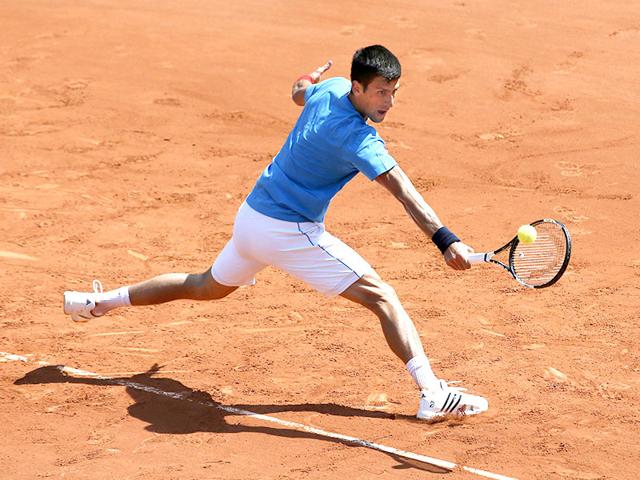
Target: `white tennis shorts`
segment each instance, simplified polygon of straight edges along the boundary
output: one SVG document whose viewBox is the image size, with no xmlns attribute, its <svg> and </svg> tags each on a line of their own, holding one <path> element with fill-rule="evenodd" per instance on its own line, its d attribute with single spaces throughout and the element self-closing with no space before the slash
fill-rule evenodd
<svg viewBox="0 0 640 480">
<path fill-rule="evenodd" d="M 325 230 L 324 224 L 311 222 L 288 222 L 266 216 L 254 210 L 245 201 L 240 208 L 236 216 L 232 236 L 213 264 L 211 271 L 214 279 L 219 283 L 229 286 L 255 285 L 255 275 L 267 266 L 272 265 L 303 281 L 326 296 L 334 296 L 341 293 L 365 274 L 372 271 L 372 267 L 354 250 Z"/>
</svg>

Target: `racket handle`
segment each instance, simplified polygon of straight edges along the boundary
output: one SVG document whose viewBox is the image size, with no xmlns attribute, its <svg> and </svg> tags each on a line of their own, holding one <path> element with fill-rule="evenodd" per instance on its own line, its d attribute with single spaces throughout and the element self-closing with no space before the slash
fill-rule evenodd
<svg viewBox="0 0 640 480">
<path fill-rule="evenodd" d="M 487 261 L 492 257 L 491 253 L 473 253 L 468 256 L 468 260 L 470 264 L 475 264 L 482 263 Z"/>
</svg>

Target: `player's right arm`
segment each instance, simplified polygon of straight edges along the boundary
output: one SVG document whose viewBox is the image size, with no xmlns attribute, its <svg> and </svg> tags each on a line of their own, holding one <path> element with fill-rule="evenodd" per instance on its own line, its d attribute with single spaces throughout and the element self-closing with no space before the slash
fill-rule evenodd
<svg viewBox="0 0 640 480">
<path fill-rule="evenodd" d="M 398 165 L 390 170 L 378 176 L 375 180 L 387 189 L 403 206 L 408 214 L 420 228 L 430 239 L 443 225 L 436 213 L 426 202 L 408 177 Z M 458 240 L 448 246 L 444 253 L 444 259 L 449 266 L 457 270 L 461 270 L 471 268 L 467 258 L 474 250 Z"/>
<path fill-rule="evenodd" d="M 318 82 L 322 74 L 326 72 L 332 65 L 334 61 L 330 60 L 327 63 L 319 67 L 309 74 L 300 76 L 294 83 L 292 87 L 292 99 L 298 106 L 305 106 L 305 94 L 306 90 L 309 86 Z"/>
</svg>

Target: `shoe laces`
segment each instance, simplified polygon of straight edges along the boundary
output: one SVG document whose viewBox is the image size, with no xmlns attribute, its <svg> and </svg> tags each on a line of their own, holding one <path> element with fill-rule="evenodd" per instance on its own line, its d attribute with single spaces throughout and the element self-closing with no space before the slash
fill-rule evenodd
<svg viewBox="0 0 640 480">
<path fill-rule="evenodd" d="M 92 283 L 92 285 L 94 293 L 103 293 L 103 287 L 100 281 L 96 279 L 94 279 Z"/>
</svg>

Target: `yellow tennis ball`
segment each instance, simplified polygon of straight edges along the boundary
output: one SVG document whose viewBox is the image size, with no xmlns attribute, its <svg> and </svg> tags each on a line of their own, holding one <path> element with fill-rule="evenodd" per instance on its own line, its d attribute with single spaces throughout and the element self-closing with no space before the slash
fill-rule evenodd
<svg viewBox="0 0 640 480">
<path fill-rule="evenodd" d="M 523 225 L 519 228 L 517 232 L 517 236 L 520 242 L 527 244 L 535 242 L 537 236 L 537 232 L 535 228 L 531 225 Z"/>
</svg>

